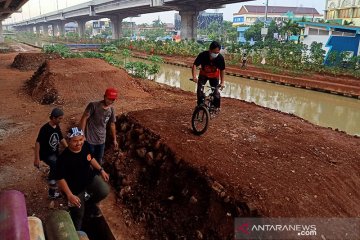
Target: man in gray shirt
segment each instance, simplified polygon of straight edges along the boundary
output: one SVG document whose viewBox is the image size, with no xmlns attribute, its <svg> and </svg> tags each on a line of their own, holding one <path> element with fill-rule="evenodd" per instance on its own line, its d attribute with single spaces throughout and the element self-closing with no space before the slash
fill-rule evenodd
<svg viewBox="0 0 360 240">
<path fill-rule="evenodd" d="M 80 121 L 80 128 L 85 130 L 86 140 L 93 155 L 96 160 L 102 165 L 105 146 L 106 134 L 106 127 L 109 121 L 110 123 L 114 148 L 117 149 L 118 147 L 118 143 L 116 137 L 116 132 L 115 121 L 116 123 L 115 113 L 113 107 L 111 106 L 117 98 L 117 90 L 113 88 L 109 88 L 105 90 L 104 100 L 89 103 Z"/>
</svg>

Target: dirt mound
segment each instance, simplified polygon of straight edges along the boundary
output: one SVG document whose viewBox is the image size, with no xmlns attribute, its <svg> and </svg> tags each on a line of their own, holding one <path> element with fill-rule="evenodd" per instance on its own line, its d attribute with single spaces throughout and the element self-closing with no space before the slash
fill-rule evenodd
<svg viewBox="0 0 360 240">
<path fill-rule="evenodd" d="M 252 212 L 244 203 L 231 199 L 224 190 L 223 186 L 211 177 L 204 168 L 196 169 L 178 155 L 156 134 L 152 130 L 142 127 L 140 123 L 130 116 L 123 115 L 118 118 L 117 125 L 119 132 L 119 143 L 123 152 L 106 155 L 107 163 L 105 167 L 111 174 L 115 189 L 119 198 L 129 209 L 132 216 L 125 215 L 125 219 L 132 217 L 137 225 L 143 221 L 147 226 L 150 239 L 233 239 L 233 223 L 232 216 L 257 216 L 256 211 Z"/>
<path fill-rule="evenodd" d="M 65 104 L 70 102 L 79 103 L 84 103 L 89 101 L 101 99 L 106 88 L 110 87 L 114 87 L 118 89 L 121 97 L 132 97 L 140 98 L 149 96 L 138 83 L 138 81 L 133 80 L 125 71 L 112 66 L 99 59 L 58 59 L 56 60 L 47 60 L 25 84 L 25 88 L 33 99 L 43 104 L 49 104 L 53 103 L 60 104 Z"/>
<path fill-rule="evenodd" d="M 360 183 L 358 161 L 360 154 L 358 147 L 360 139 L 346 134 L 317 126 L 297 117 L 236 100 L 223 98 L 222 113 L 211 121 L 208 131 L 200 137 L 196 136 L 191 132 L 190 121 L 192 108 L 186 104 L 179 104 L 175 107 L 161 108 L 130 112 L 125 116 L 119 117 L 117 123 L 119 145 L 123 153 L 108 153 L 106 161 L 120 199 L 130 210 L 135 221 L 146 223 L 150 239 L 178 239 L 182 236 L 187 239 L 234 239 L 234 217 L 355 217 L 359 215 L 358 204 L 360 197 L 355 187 Z"/>
<path fill-rule="evenodd" d="M 35 70 L 39 68 L 46 60 L 57 59 L 61 58 L 61 56 L 57 54 L 53 54 L 35 53 L 19 53 L 15 58 L 11 66 L 20 70 Z"/>
</svg>

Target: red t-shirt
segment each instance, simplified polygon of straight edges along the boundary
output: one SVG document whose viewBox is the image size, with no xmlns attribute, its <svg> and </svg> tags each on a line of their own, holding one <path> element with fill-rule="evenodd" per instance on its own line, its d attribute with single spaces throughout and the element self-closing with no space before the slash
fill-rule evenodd
<svg viewBox="0 0 360 240">
<path fill-rule="evenodd" d="M 208 78 L 215 78 L 219 79 L 220 75 L 220 71 L 225 69 L 225 64 L 224 57 L 220 54 L 214 59 L 210 59 L 210 55 L 209 51 L 204 51 L 198 55 L 193 64 L 197 66 L 201 65 L 200 74 L 200 75 L 204 76 Z"/>
</svg>

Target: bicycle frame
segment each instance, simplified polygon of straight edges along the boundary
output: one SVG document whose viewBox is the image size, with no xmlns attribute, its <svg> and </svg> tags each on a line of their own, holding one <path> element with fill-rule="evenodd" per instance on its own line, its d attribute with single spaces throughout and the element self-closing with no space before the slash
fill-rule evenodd
<svg viewBox="0 0 360 240">
<path fill-rule="evenodd" d="M 214 113 L 216 108 L 215 108 L 213 103 L 214 101 L 214 95 L 217 88 L 218 90 L 219 86 L 215 87 L 210 87 L 205 85 L 201 85 L 201 90 L 203 93 L 205 97 L 204 96 L 204 100 L 202 104 L 207 108 L 210 114 L 210 117 L 213 118 L 214 116 L 213 112 Z M 205 86 L 208 89 L 206 90 L 205 91 Z M 207 95 L 205 95 L 209 92 L 211 92 Z"/>
<path fill-rule="evenodd" d="M 196 135 L 201 135 L 206 132 L 209 125 L 209 123 L 210 119 L 214 118 L 218 112 L 214 110 L 216 110 L 213 103 L 214 103 L 214 99 L 215 91 L 220 88 L 220 84 L 216 87 L 210 87 L 201 84 L 201 90 L 204 96 L 204 98 L 201 104 L 196 106 L 193 112 L 191 121 L 193 130 Z M 205 88 L 209 88 L 206 91 Z"/>
</svg>

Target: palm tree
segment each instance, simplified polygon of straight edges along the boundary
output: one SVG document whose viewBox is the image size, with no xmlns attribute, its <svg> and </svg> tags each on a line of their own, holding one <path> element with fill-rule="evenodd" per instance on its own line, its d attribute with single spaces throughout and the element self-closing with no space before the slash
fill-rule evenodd
<svg viewBox="0 0 360 240">
<path fill-rule="evenodd" d="M 289 36 L 292 35 L 297 35 L 301 33 L 301 27 L 299 27 L 299 25 L 291 20 L 287 20 L 289 21 L 284 21 L 280 30 L 281 34 L 287 34 L 287 39 L 285 40 L 288 40 Z"/>
</svg>

